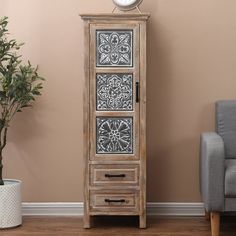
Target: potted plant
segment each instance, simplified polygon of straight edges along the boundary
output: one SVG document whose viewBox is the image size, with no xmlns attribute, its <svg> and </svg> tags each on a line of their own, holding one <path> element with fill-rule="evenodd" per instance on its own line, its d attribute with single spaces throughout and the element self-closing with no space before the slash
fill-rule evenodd
<svg viewBox="0 0 236 236">
<path fill-rule="evenodd" d="M 37 71 L 37 67 L 33 67 L 29 61 L 27 65 L 22 65 L 21 56 L 17 53 L 23 44 L 18 44 L 15 39 L 8 39 L 9 34 L 7 29 L 8 21 L 8 17 L 0 18 L 0 228 L 6 228 L 18 226 L 22 224 L 21 207 L 21 197 L 20 188 L 21 182 L 17 180 L 9 180 L 3 179 L 2 173 L 3 167 L 3 151 L 6 145 L 8 129 L 11 121 L 18 112 L 22 112 L 23 108 L 31 107 L 34 101 L 36 96 L 41 95 L 40 91 L 42 88 L 42 83 L 43 78 L 38 75 Z"/>
</svg>

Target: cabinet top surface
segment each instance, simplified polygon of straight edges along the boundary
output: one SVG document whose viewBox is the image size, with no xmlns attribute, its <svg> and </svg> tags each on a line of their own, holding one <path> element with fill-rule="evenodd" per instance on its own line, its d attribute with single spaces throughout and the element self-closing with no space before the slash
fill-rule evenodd
<svg viewBox="0 0 236 236">
<path fill-rule="evenodd" d="M 150 18 L 150 13 L 87 13 L 83 14 L 79 14 L 83 20 L 99 20 L 110 19 L 129 20 L 148 20 L 149 16 Z"/>
</svg>

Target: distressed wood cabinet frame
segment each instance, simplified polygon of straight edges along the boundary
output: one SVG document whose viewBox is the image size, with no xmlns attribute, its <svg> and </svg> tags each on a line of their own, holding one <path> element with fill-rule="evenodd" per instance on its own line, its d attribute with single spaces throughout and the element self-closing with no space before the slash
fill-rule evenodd
<svg viewBox="0 0 236 236">
<path fill-rule="evenodd" d="M 98 215 L 135 215 L 139 216 L 140 222 L 140 228 L 146 228 L 146 25 L 150 14 L 81 14 L 84 24 L 84 53 L 84 70 L 85 74 L 84 81 L 84 92 L 83 96 L 84 102 L 83 110 L 84 116 L 84 129 L 83 131 L 84 139 L 84 228 L 91 228 L 91 216 Z M 115 79 L 122 80 L 122 75 L 130 74 L 132 78 L 130 89 L 132 93 L 132 100 L 128 101 L 130 106 L 128 110 L 116 108 L 111 109 L 98 109 L 97 82 L 100 77 L 104 80 L 115 75 Z M 129 133 L 129 145 L 122 150 L 123 147 L 118 147 L 115 151 L 110 147 L 106 149 L 98 142 L 103 120 L 112 125 L 122 122 L 129 124 L 126 128 L 126 140 Z M 110 48 L 106 44 L 99 52 L 97 47 L 100 39 L 97 35 L 102 34 L 103 31 L 107 33 L 108 37 L 112 37 L 113 31 L 117 33 L 113 38 L 116 44 L 118 36 L 123 40 L 124 36 L 122 33 L 126 32 L 130 37 L 122 49 L 121 53 L 114 56 L 102 53 Z M 138 92 L 139 101 L 135 100 Z M 117 55 L 125 57 L 118 59 Z M 137 82 L 139 87 L 139 92 L 137 89 Z"/>
</svg>

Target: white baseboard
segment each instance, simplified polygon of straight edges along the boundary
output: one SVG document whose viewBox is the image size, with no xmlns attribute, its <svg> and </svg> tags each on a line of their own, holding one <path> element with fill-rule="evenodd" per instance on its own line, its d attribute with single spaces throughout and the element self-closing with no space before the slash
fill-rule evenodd
<svg viewBox="0 0 236 236">
<path fill-rule="evenodd" d="M 203 216 L 205 213 L 204 207 L 203 203 L 161 203 L 149 202 L 151 203 L 147 203 L 147 213 L 148 215 L 159 216 Z"/>
<path fill-rule="evenodd" d="M 22 203 L 22 214 L 26 216 L 82 216 L 83 214 L 83 203 L 81 202 L 68 202 L 70 203 L 64 202 L 56 202 L 36 203 L 28 203 L 24 202 L 26 203 Z"/>
<path fill-rule="evenodd" d="M 48 203 L 22 203 L 22 212 L 24 216 L 83 216 L 83 202 L 67 203 L 50 202 Z M 147 214 L 154 216 L 204 216 L 204 210 L 203 203 L 159 203 L 151 202 L 147 204 Z"/>
</svg>

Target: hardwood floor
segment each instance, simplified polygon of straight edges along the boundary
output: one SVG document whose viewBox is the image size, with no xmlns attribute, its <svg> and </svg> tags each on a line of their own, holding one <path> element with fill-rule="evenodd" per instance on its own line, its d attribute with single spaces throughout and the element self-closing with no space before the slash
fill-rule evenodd
<svg viewBox="0 0 236 236">
<path fill-rule="evenodd" d="M 134 217 L 96 217 L 93 221 L 94 228 L 87 230 L 83 229 L 83 225 L 82 218 L 74 217 L 25 217 L 22 226 L 12 229 L 4 230 L 0 230 L 0 236 L 73 236 L 210 236 L 210 225 L 209 221 L 205 221 L 205 217 L 186 218 L 182 217 L 176 218 L 164 218 L 148 217 L 148 228 L 143 230 L 138 229 L 138 218 Z M 221 224 L 221 236 L 236 236 L 236 217 L 222 217 Z"/>
</svg>

